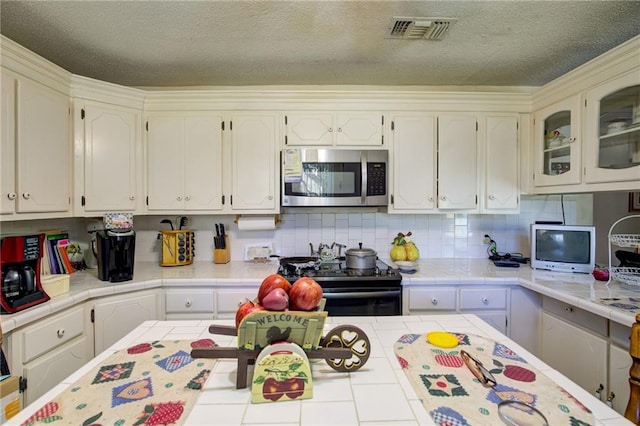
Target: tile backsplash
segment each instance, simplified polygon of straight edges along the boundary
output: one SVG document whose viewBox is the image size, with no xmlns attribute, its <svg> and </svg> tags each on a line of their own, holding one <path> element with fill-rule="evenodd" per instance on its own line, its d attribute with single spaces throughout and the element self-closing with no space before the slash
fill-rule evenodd
<svg viewBox="0 0 640 426">
<path fill-rule="evenodd" d="M 375 249 L 381 258 L 387 258 L 393 238 L 399 233 L 411 231 L 422 258 L 482 258 L 487 256 L 487 246 L 483 242 L 484 235 L 488 234 L 496 241 L 498 252 L 521 253 L 529 257 L 529 225 L 537 220 L 564 220 L 568 224 L 591 224 L 593 220 L 592 211 L 593 200 L 590 194 L 561 197 L 557 195 L 522 197 L 520 214 L 424 214 L 392 215 L 377 212 L 357 213 L 288 213 L 280 215 L 280 221 L 274 231 L 239 231 L 234 221 L 236 215 L 221 215 L 189 216 L 188 228 L 194 230 L 196 243 L 195 261 L 212 261 L 214 223 L 224 223 L 229 235 L 232 260 L 242 260 L 246 244 L 269 242 L 273 245 L 275 254 L 287 256 L 304 256 L 310 254 L 310 244 L 317 250 L 319 244 L 339 243 L 347 247 L 357 247 L 360 242 L 366 247 Z M 36 232 L 44 229 L 63 228 L 69 231 L 71 239 L 88 245 L 90 237 L 86 226 L 98 219 L 72 218 L 25 221 L 0 222 L 0 230 L 3 234 Z M 168 224 L 162 224 L 160 220 L 169 219 L 175 224 L 179 223 L 175 216 L 136 216 L 133 223 L 137 233 L 136 246 L 136 261 L 159 261 L 161 250 L 158 229 L 170 229 Z"/>
</svg>

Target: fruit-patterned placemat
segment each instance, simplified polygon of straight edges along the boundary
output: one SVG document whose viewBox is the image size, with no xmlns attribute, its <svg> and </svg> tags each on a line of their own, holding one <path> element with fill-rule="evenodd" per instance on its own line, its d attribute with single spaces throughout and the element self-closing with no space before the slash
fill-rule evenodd
<svg viewBox="0 0 640 426">
<path fill-rule="evenodd" d="M 450 349 L 440 348 L 429 343 L 425 334 L 404 334 L 394 345 L 394 353 L 423 405 L 435 423 L 439 425 L 475 425 L 502 424 L 498 414 L 498 404 L 504 400 L 516 400 L 530 404 L 545 415 L 550 425 L 593 425 L 595 421 L 591 411 L 563 389 L 503 344 L 472 334 L 451 333 L 458 338 L 458 346 Z M 465 364 L 459 353 L 462 348 L 486 367 L 498 382 L 494 387 L 484 387 Z"/>
<path fill-rule="evenodd" d="M 47 403 L 21 425 L 52 424 L 87 425 L 91 424 L 130 425 L 158 425 L 183 423 L 191 409 L 216 360 L 212 359 L 195 359 L 190 356 L 191 348 L 217 346 L 212 339 L 199 339 L 201 340 L 156 341 L 138 344 L 114 353 L 69 387 L 57 397 Z"/>
</svg>

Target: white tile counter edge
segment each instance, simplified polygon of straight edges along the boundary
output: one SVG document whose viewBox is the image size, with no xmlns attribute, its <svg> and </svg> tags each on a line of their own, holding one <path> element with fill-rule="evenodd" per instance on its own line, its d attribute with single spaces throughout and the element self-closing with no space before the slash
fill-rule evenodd
<svg viewBox="0 0 640 426">
<path fill-rule="evenodd" d="M 635 320 L 636 313 L 599 304 L 598 299 L 604 297 L 640 297 L 640 289 L 635 291 L 615 283 L 609 284 L 594 280 L 590 274 L 578 274 L 533 270 L 527 265 L 517 268 L 497 268 L 487 259 L 424 259 L 419 261 L 418 271 L 414 274 L 403 274 L 402 287 L 440 285 L 517 285 L 583 309 L 629 327 Z M 0 317 L 1 330 L 6 333 L 49 315 L 94 298 L 154 288 L 185 287 L 213 287 L 258 286 L 265 276 L 277 272 L 277 260 L 264 263 L 233 261 L 226 264 L 214 264 L 210 262 L 197 262 L 191 265 L 175 267 L 160 267 L 157 263 L 149 262 L 136 263 L 133 280 L 120 283 L 103 282 L 97 279 L 97 270 L 80 271 L 71 275 L 70 292 L 57 296 L 47 302 L 14 314 L 5 314 Z"/>
<path fill-rule="evenodd" d="M 472 314 L 460 314 L 440 315 L 429 315 L 393 317 L 361 317 L 327 318 L 329 329 L 337 324 L 350 323 L 360 327 L 376 325 L 375 329 L 384 333 L 388 331 L 417 332 L 429 331 L 428 327 L 438 329 L 472 333 L 496 340 L 512 349 L 538 370 L 553 380 L 592 410 L 595 418 L 595 425 L 627 425 L 631 423 L 583 389 L 502 334 Z M 101 361 L 116 351 L 137 343 L 153 340 L 180 339 L 209 336 L 208 327 L 211 323 L 230 323 L 226 321 L 216 321 L 185 320 L 181 321 L 146 321 L 62 382 L 19 413 L 6 424 L 21 424 L 39 408 L 54 398 Z M 394 387 L 400 385 L 415 419 L 395 422 L 386 422 L 383 424 L 407 424 L 434 425 L 415 393 L 403 374 L 397 374 L 401 369 L 392 351 L 387 351 L 385 343 L 383 357 L 390 361 L 396 377 Z M 201 396 L 184 424 L 193 425 L 210 424 L 210 414 L 223 407 L 219 405 L 206 405 L 205 397 Z M 235 376 L 225 371 L 226 382 L 221 385 L 211 383 L 215 374 L 211 374 L 205 389 L 219 390 L 235 388 Z M 304 409 L 299 404 L 308 402 L 295 400 L 295 405 L 279 404 L 260 404 L 260 409 L 268 412 L 284 407 L 297 409 L 300 414 Z M 251 405 L 248 396 L 238 403 L 226 405 L 240 407 L 244 414 L 246 407 Z M 213 337 L 220 345 L 234 344 L 233 337 L 227 342 L 219 341 L 217 335 Z M 206 413 L 205 420 L 197 415 L 196 407 L 202 403 L 199 413 Z M 304 424 L 301 417 L 296 421 L 291 420 L 288 424 Z M 315 395 L 309 402 L 323 403 L 322 397 L 315 401 Z M 362 421 L 361 424 L 373 425 L 383 423 Z M 354 394 L 350 402 L 357 405 Z M 186 337 L 185 330 L 188 326 L 190 335 Z M 353 375 L 351 381 L 359 373 L 346 373 Z M 253 422 L 244 420 L 242 426 Z M 271 421 L 264 417 L 263 424 Z M 250 395 L 247 389 L 245 394 Z"/>
</svg>

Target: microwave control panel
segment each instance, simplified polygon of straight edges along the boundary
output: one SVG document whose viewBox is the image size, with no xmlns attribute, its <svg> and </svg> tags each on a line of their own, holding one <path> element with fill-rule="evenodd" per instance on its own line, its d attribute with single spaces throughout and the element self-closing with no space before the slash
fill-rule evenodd
<svg viewBox="0 0 640 426">
<path fill-rule="evenodd" d="M 386 163 L 370 162 L 367 165 L 367 195 L 369 196 L 386 195 Z"/>
</svg>

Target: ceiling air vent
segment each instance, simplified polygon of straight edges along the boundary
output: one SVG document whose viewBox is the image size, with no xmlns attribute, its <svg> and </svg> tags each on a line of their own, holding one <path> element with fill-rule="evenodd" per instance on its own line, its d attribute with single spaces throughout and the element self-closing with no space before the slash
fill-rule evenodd
<svg viewBox="0 0 640 426">
<path fill-rule="evenodd" d="M 408 39 L 442 40 L 446 35 L 448 31 L 455 23 L 458 19 L 450 18 L 416 18 L 394 17 L 390 26 L 391 30 L 388 38 Z"/>
</svg>

